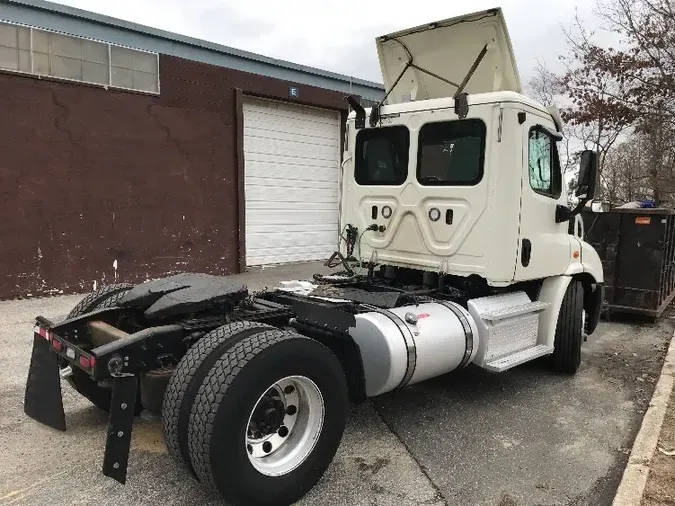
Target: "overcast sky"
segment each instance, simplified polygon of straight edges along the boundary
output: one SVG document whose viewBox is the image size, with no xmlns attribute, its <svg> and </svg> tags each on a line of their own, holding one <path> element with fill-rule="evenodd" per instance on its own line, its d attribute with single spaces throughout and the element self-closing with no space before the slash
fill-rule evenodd
<svg viewBox="0 0 675 506">
<path fill-rule="evenodd" d="M 537 59 L 543 59 L 553 68 L 557 62 L 557 55 L 565 50 L 565 40 L 560 26 L 572 23 L 576 8 L 591 28 L 595 25 L 588 0 L 474 0 L 470 1 L 444 0 L 211 0 L 56 0 L 60 3 L 274 57 L 382 83 L 373 38 L 393 31 L 470 12 L 499 6 L 503 7 L 523 84 L 527 83 Z"/>
</svg>

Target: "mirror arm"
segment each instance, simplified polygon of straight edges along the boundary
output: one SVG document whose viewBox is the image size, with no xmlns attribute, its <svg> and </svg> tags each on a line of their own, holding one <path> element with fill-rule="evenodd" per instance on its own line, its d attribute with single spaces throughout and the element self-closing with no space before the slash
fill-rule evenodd
<svg viewBox="0 0 675 506">
<path fill-rule="evenodd" d="M 350 105 L 356 114 L 355 121 L 355 129 L 359 130 L 365 128 L 365 110 L 360 104 L 353 96 L 350 95 L 345 97 L 345 99 Z"/>
<path fill-rule="evenodd" d="M 580 198 L 579 202 L 573 210 L 570 210 L 567 206 L 559 205 L 556 206 L 555 221 L 556 223 L 560 223 L 568 221 L 580 213 L 588 201 L 593 200 L 589 197 L 585 197 L 581 199 Z"/>
</svg>

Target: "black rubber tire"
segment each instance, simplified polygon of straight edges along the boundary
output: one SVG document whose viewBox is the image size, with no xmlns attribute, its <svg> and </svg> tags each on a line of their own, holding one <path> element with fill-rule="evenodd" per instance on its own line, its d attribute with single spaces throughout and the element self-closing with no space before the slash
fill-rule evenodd
<svg viewBox="0 0 675 506">
<path fill-rule="evenodd" d="M 115 306 L 121 297 L 133 287 L 133 284 L 120 283 L 105 286 L 93 292 L 80 301 L 68 314 L 68 319 L 77 317 L 92 311 Z M 112 389 L 98 386 L 85 372 L 73 367 L 73 373 L 67 379 L 68 383 L 80 394 L 86 398 L 98 408 L 108 412 L 110 406 L 112 394 Z M 135 414 L 138 415 L 143 410 L 139 392 L 137 396 L 135 407 Z"/>
<path fill-rule="evenodd" d="M 222 326 L 208 333 L 195 343 L 182 358 L 169 381 L 164 397 L 162 408 L 162 419 L 164 438 L 169 454 L 177 461 L 187 467 L 190 472 L 194 475 L 189 455 L 188 442 L 188 427 L 192 405 L 204 378 L 225 351 L 239 341 L 253 334 L 275 329 L 274 327 L 259 323 L 242 321 Z"/>
<path fill-rule="evenodd" d="M 553 369 L 558 372 L 569 374 L 576 374 L 581 362 L 581 348 L 583 340 L 582 324 L 583 302 L 584 291 L 582 283 L 572 279 L 567 289 L 560 308 L 556 329 L 554 349 L 551 359 Z"/>
<path fill-rule="evenodd" d="M 131 284 L 122 283 L 118 284 L 113 284 L 105 286 L 89 294 L 83 299 L 72 309 L 68 315 L 68 319 L 74 318 L 95 310 L 114 306 L 121 297 L 135 285 Z"/>
<path fill-rule="evenodd" d="M 275 330 L 253 335 L 241 341 L 223 354 L 208 373 L 200 387 L 192 407 L 188 432 L 190 458 L 194 469 L 201 482 L 216 491 L 232 506 L 278 506 L 292 504 L 303 496 L 316 484 L 330 464 L 340 444 L 345 426 L 348 409 L 347 383 L 339 361 L 329 349 L 320 343 L 294 332 Z M 273 477 L 264 475 L 255 469 L 251 463 L 244 443 L 249 416 L 260 396 L 275 382 L 292 375 L 302 375 L 312 380 L 320 390 L 324 403 L 325 414 L 321 431 L 315 447 L 303 463 L 287 474 Z"/>
</svg>

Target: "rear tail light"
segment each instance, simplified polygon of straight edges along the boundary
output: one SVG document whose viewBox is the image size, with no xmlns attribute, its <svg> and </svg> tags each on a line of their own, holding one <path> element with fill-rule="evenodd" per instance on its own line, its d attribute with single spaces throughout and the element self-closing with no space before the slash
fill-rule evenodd
<svg viewBox="0 0 675 506">
<path fill-rule="evenodd" d="M 81 354 L 79 358 L 79 362 L 82 368 L 87 369 L 92 369 L 95 367 L 96 361 L 95 357 L 86 355 L 85 354 Z"/>
<path fill-rule="evenodd" d="M 35 333 L 48 340 L 50 340 L 50 331 L 40 326 L 36 326 L 34 330 Z"/>
<path fill-rule="evenodd" d="M 74 360 L 78 357 L 80 366 L 86 370 L 91 370 L 95 368 L 96 362 L 96 357 L 80 352 L 74 348 L 66 346 L 58 337 L 49 330 L 36 324 L 34 331 L 37 334 L 49 341 L 54 351 L 58 353 L 65 352 L 66 357 L 69 359 Z"/>
</svg>

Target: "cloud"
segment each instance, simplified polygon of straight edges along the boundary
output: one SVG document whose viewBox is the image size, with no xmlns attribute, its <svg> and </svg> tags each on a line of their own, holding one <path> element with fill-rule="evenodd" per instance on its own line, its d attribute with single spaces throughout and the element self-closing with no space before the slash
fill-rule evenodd
<svg viewBox="0 0 675 506">
<path fill-rule="evenodd" d="M 211 40 L 223 44 L 232 45 L 238 43 L 242 40 L 251 39 L 268 36 L 274 31 L 275 25 L 273 21 L 261 18 L 249 16 L 237 11 L 236 8 L 224 4 L 206 8 L 196 13 L 196 22 L 198 30 L 194 31 L 201 31 L 218 37 Z"/>
<path fill-rule="evenodd" d="M 405 28 L 495 6 L 495 0 L 474 0 L 468 8 L 465 2 L 446 0 L 344 0 L 337 2 L 330 0 L 247 0 L 243 3 L 232 0 L 119 0 L 58 0 L 65 4 L 84 9 L 278 58 L 374 81 L 381 81 L 374 40 L 377 36 Z M 555 67 L 560 53 L 565 52 L 566 42 L 560 26 L 572 23 L 576 7 L 591 29 L 597 26 L 587 2 L 558 0 L 544 3 L 540 0 L 501 0 L 522 80 L 527 83 L 537 60 L 543 60 Z"/>
</svg>

